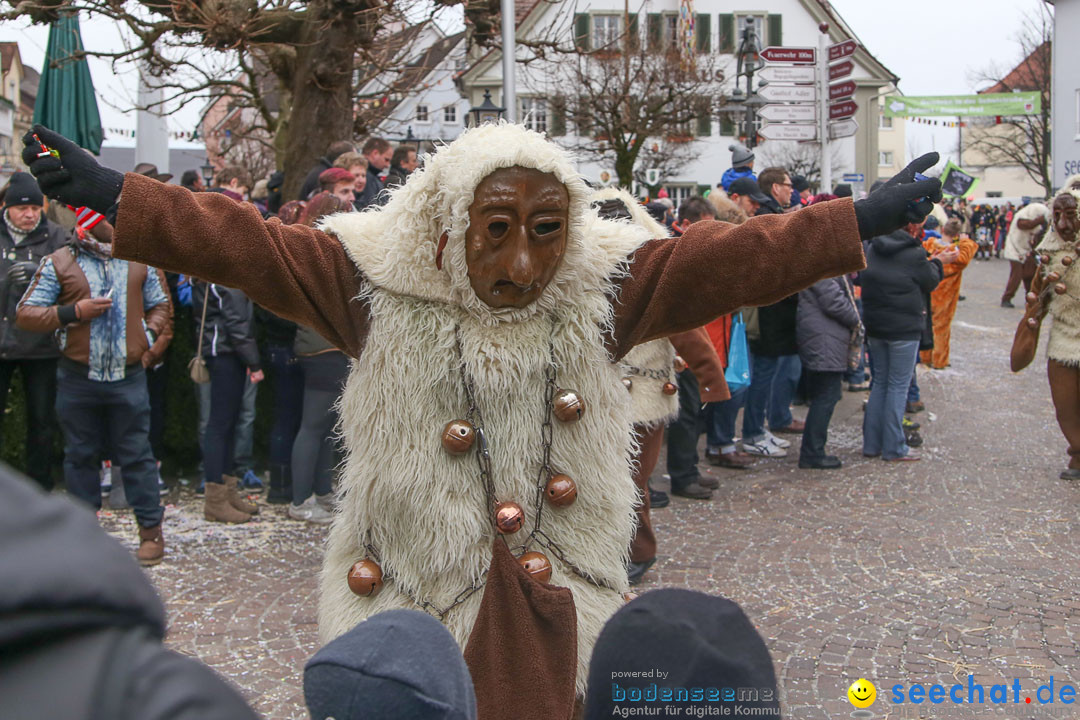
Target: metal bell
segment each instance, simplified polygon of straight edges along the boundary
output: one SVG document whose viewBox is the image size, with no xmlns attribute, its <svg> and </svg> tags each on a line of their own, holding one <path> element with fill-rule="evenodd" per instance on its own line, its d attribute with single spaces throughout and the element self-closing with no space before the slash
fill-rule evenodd
<svg viewBox="0 0 1080 720">
<path fill-rule="evenodd" d="M 1049 273 L 1046 278 L 1048 282 L 1052 283 L 1056 283 L 1061 279 L 1061 275 L 1055 271 Z"/>
<path fill-rule="evenodd" d="M 526 572 L 539 582 L 544 583 L 549 583 L 552 573 L 552 566 L 550 561 L 544 554 L 534 551 L 530 551 L 525 553 L 518 558 L 518 562 L 522 565 Z"/>
<path fill-rule="evenodd" d="M 475 431 L 471 423 L 465 420 L 458 419 L 448 422 L 444 427 L 441 438 L 442 445 L 445 451 L 452 455 L 461 455 L 467 452 L 475 442 Z"/>
<path fill-rule="evenodd" d="M 558 507 L 564 507 L 573 504 L 577 496 L 577 492 L 576 483 L 568 476 L 564 474 L 556 474 L 550 478 L 545 487 L 545 496 L 552 505 Z"/>
<path fill-rule="evenodd" d="M 497 530 L 503 534 L 512 534 L 522 529 L 525 521 L 525 515 L 521 506 L 513 502 L 501 502 L 496 507 L 494 521 Z"/>
<path fill-rule="evenodd" d="M 666 382 L 662 388 L 662 392 L 666 395 L 670 396 L 674 395 L 678 392 L 678 388 L 675 384 L 670 382 Z"/>
<path fill-rule="evenodd" d="M 1038 298 L 1038 296 L 1033 292 L 1028 292 L 1026 296 L 1026 300 L 1029 302 L 1035 302 Z"/>
<path fill-rule="evenodd" d="M 1061 259 L 1062 264 L 1067 267 L 1072 265 L 1075 259 L 1071 256 L 1063 256 Z"/>
<path fill-rule="evenodd" d="M 1059 295 L 1063 295 L 1067 293 L 1067 286 L 1063 283 L 1058 283 L 1054 285 L 1054 292 Z"/>
<path fill-rule="evenodd" d="M 627 390 L 627 391 L 631 391 L 633 386 L 633 380 L 629 377 L 623 377 L 621 380 L 622 383 Z"/>
<path fill-rule="evenodd" d="M 1049 255 L 1044 254 L 1039 256 L 1040 262 L 1045 265 L 1049 263 L 1050 259 Z M 1080 245 L 1080 243 L 1077 244 Z"/>
<path fill-rule="evenodd" d="M 553 412 L 556 418 L 564 423 L 575 422 L 581 418 L 585 412 L 586 406 L 584 401 L 576 391 L 560 389 L 556 393 L 553 400 Z"/>
<path fill-rule="evenodd" d="M 1030 318 L 1026 321 L 1029 327 L 1034 328 L 1038 327 L 1038 322 L 1036 318 Z"/>
<path fill-rule="evenodd" d="M 676 355 L 674 359 L 673 365 L 675 372 L 679 373 L 687 369 L 688 364 L 680 355 Z"/>
<path fill-rule="evenodd" d="M 365 559 L 355 563 L 348 572 L 347 581 L 349 587 L 352 592 L 361 597 L 371 597 L 378 593 L 383 585 L 383 573 L 380 566 L 375 562 L 369 559 Z"/>
</svg>

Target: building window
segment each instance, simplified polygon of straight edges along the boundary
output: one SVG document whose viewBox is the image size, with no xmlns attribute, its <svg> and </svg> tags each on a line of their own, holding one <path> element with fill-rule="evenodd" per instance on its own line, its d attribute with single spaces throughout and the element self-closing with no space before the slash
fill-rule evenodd
<svg viewBox="0 0 1080 720">
<path fill-rule="evenodd" d="M 889 130 L 893 129 L 893 117 L 882 114 L 881 113 L 880 118 L 879 128 L 885 130 Z"/>
<path fill-rule="evenodd" d="M 428 105 L 417 105 L 416 112 L 416 122 L 428 122 L 429 118 Z"/>
<path fill-rule="evenodd" d="M 735 14 L 735 44 L 736 51 L 742 41 L 743 33 L 747 26 L 748 20 L 751 21 L 756 37 L 762 48 L 766 47 L 770 44 L 765 32 L 765 14 Z"/>
<path fill-rule="evenodd" d="M 667 192 L 669 197 L 674 203 L 676 210 L 683 201 L 696 194 L 697 185 L 664 185 L 663 187 Z"/>
<path fill-rule="evenodd" d="M 548 115 L 547 102 L 541 98 L 521 97 L 521 110 L 520 119 L 523 124 L 530 129 L 539 132 L 547 132 Z"/>
<path fill-rule="evenodd" d="M 597 14 L 592 16 L 593 25 L 592 40 L 592 47 L 596 50 L 602 50 L 606 49 L 613 50 L 617 49 L 622 30 L 622 16 L 613 14 Z"/>
<path fill-rule="evenodd" d="M 456 110 L 456 105 L 445 106 L 444 110 L 443 121 L 446 123 L 457 123 Z"/>
<path fill-rule="evenodd" d="M 879 166 L 889 167 L 893 166 L 894 162 L 894 153 L 891 151 L 879 151 Z"/>
</svg>

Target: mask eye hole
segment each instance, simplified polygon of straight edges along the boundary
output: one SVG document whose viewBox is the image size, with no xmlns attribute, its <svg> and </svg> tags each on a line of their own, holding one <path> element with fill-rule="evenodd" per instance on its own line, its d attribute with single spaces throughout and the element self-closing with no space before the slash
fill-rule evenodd
<svg viewBox="0 0 1080 720">
<path fill-rule="evenodd" d="M 487 229 L 492 238 L 500 238 L 508 231 L 509 227 L 508 223 L 503 221 L 497 221 L 489 224 Z"/>
<path fill-rule="evenodd" d="M 559 221 L 540 222 L 535 228 L 536 235 L 547 235 L 557 231 L 563 226 Z"/>
</svg>

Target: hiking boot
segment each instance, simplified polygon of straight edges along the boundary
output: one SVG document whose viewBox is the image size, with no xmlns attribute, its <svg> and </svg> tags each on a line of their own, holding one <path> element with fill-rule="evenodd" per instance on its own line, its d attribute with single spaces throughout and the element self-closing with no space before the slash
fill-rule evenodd
<svg viewBox="0 0 1080 720">
<path fill-rule="evenodd" d="M 254 470 L 248 469 L 243 475 L 241 479 L 241 487 L 248 493 L 262 493 L 265 489 L 263 481 Z"/>
<path fill-rule="evenodd" d="M 712 498 L 712 491 L 696 482 L 692 482 L 685 486 L 680 488 L 672 487 L 671 494 L 686 498 L 707 500 Z"/>
<path fill-rule="evenodd" d="M 160 523 L 152 527 L 139 527 L 139 533 L 140 543 L 136 555 L 137 559 L 142 566 L 151 566 L 159 564 L 163 559 L 165 545 Z"/>
<path fill-rule="evenodd" d="M 204 516 L 208 521 L 236 524 L 248 523 L 253 515 L 235 508 L 229 501 L 229 490 L 224 483 L 207 482 L 205 487 L 204 510 Z"/>
<path fill-rule="evenodd" d="M 747 454 L 733 451 L 728 453 L 719 453 L 717 461 L 712 464 L 725 468 L 739 470 L 745 470 L 751 468 L 754 464 L 754 460 Z"/>
<path fill-rule="evenodd" d="M 667 493 L 655 490 L 650 487 L 648 491 L 649 492 L 650 506 L 653 509 L 660 509 L 668 506 L 670 502 L 670 499 Z"/>
<path fill-rule="evenodd" d="M 719 482 L 717 478 L 705 475 L 701 475 L 697 481 L 697 484 L 707 489 L 714 490 L 719 487 Z"/>
<path fill-rule="evenodd" d="M 224 475 L 223 478 L 224 484 L 227 489 L 227 496 L 230 506 L 239 511 L 252 515 L 258 514 L 259 510 L 257 505 L 245 499 L 240 492 L 240 480 L 234 476 Z"/>
<path fill-rule="evenodd" d="M 923 445 L 923 440 L 921 436 L 917 431 L 911 430 L 905 430 L 905 436 L 906 444 L 912 447 L 919 447 Z"/>
<path fill-rule="evenodd" d="M 748 454 L 756 456 L 776 458 L 787 457 L 787 450 L 769 441 L 769 438 L 763 438 L 753 443 L 747 442 L 743 442 L 743 450 Z"/>
<path fill-rule="evenodd" d="M 913 402 L 908 402 L 906 405 L 906 413 L 911 414 L 915 414 L 921 412 L 925 409 L 925 404 L 921 401 L 917 401 Z"/>
<path fill-rule="evenodd" d="M 292 504 L 288 506 L 287 513 L 288 517 L 294 519 L 322 525 L 329 524 L 333 518 L 332 514 L 319 505 L 314 495 L 311 496 L 300 505 Z"/>
<path fill-rule="evenodd" d="M 793 419 L 791 423 L 784 427 L 776 428 L 772 428 L 772 431 L 776 433 L 791 434 L 803 434 L 805 427 L 805 422 L 795 419 Z"/>
<path fill-rule="evenodd" d="M 902 426 L 905 431 L 916 431 L 921 428 L 921 424 L 906 417 L 903 417 L 902 422 Z"/>
<path fill-rule="evenodd" d="M 287 464 L 272 464 L 270 468 L 269 488 L 266 497 L 266 501 L 270 504 L 285 504 L 291 502 L 292 491 L 291 472 L 291 466 Z"/>
</svg>

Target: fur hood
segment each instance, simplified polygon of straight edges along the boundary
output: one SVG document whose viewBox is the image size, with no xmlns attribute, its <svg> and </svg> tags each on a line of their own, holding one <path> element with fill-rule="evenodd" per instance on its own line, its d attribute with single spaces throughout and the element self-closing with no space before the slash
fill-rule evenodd
<svg viewBox="0 0 1080 720">
<path fill-rule="evenodd" d="M 589 208 L 590 190 L 575 169 L 568 154 L 539 134 L 520 126 L 500 122 L 467 130 L 457 139 L 427 158 L 424 168 L 412 173 L 404 185 L 392 192 L 387 206 L 365 212 L 334 215 L 322 222 L 321 228 L 339 237 L 351 259 L 363 269 L 370 284 L 393 293 L 464 307 L 470 315 L 490 326 L 550 313 L 592 289 L 609 286 L 614 278 L 600 275 L 614 264 L 625 270 L 625 243 L 596 243 L 595 236 L 612 231 L 611 222 L 602 220 Z M 567 246 L 558 271 L 540 297 L 526 308 L 491 308 L 480 300 L 469 283 L 464 235 L 470 223 L 468 213 L 477 185 L 494 171 L 515 166 L 531 168 L 552 174 L 566 186 L 570 198 Z M 444 232 L 448 234 L 441 271 L 435 264 L 438 241 Z M 652 236 L 641 230 L 635 244 L 647 241 Z"/>
</svg>

